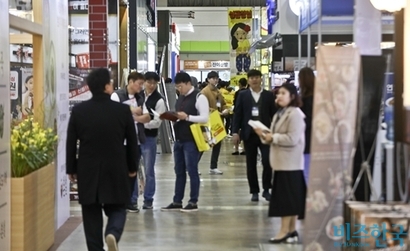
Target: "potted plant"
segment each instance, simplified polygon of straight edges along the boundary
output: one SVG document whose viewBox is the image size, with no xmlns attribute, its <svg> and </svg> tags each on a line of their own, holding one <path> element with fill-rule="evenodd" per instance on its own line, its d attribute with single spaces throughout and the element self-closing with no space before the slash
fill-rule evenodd
<svg viewBox="0 0 410 251">
<path fill-rule="evenodd" d="M 17 124 L 12 127 L 11 140 L 11 168 L 12 172 L 11 185 L 11 249 L 16 251 L 35 250 L 47 250 L 52 246 L 54 239 L 55 183 L 55 169 L 53 161 L 55 156 L 56 149 L 57 135 L 51 128 L 47 129 L 42 127 L 30 117 Z"/>
</svg>

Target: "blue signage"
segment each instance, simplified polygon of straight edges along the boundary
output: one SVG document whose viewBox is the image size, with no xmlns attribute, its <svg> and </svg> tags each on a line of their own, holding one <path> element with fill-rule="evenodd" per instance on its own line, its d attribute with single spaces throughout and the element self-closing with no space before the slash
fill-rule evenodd
<svg viewBox="0 0 410 251">
<path fill-rule="evenodd" d="M 386 77 L 384 95 L 384 121 L 386 124 L 386 136 L 387 140 L 392 141 L 394 141 L 394 74 L 392 73 L 386 73 Z"/>
<path fill-rule="evenodd" d="M 322 16 L 353 16 L 354 14 L 354 0 L 322 0 Z"/>
<path fill-rule="evenodd" d="M 310 17 L 309 24 L 312 25 L 318 21 L 320 16 L 319 11 L 319 5 L 321 1 L 319 0 L 310 0 L 309 8 L 310 10 Z"/>
<path fill-rule="evenodd" d="M 268 34 L 273 34 L 273 26 L 277 19 L 276 12 L 277 8 L 277 4 L 276 0 L 266 0 L 267 13 L 268 23 Z"/>
<path fill-rule="evenodd" d="M 302 6 L 301 11 L 299 18 L 299 31 L 300 33 L 307 29 L 310 26 L 309 21 L 309 11 L 310 13 L 309 6 L 309 0 L 304 0 L 305 4 Z"/>
</svg>

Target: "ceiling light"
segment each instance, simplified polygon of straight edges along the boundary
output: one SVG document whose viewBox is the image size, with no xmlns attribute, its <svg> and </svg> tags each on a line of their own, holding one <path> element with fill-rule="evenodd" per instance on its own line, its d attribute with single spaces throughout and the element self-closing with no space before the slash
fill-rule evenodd
<svg viewBox="0 0 410 251">
<path fill-rule="evenodd" d="M 372 4 L 376 9 L 385 11 L 392 12 L 400 11 L 401 9 L 406 7 L 406 0 L 389 0 L 391 1 L 383 0 L 370 0 Z"/>
</svg>

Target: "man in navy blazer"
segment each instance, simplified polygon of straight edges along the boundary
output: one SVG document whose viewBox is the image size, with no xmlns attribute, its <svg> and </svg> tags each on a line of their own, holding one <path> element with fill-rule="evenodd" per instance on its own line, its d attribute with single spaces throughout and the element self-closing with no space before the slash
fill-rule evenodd
<svg viewBox="0 0 410 251">
<path fill-rule="evenodd" d="M 234 107 L 234 114 L 232 127 L 233 139 L 233 143 L 236 144 L 242 139 L 244 143 L 247 167 L 247 176 L 250 189 L 252 196 L 251 201 L 258 201 L 260 189 L 258 184 L 257 165 L 258 147 L 262 155 L 263 175 L 262 173 L 263 192 L 262 196 L 268 201 L 270 200 L 270 195 L 269 190 L 271 187 L 272 169 L 269 163 L 269 146 L 262 143 L 257 135 L 248 123 L 249 120 L 257 120 L 259 121 L 269 128 L 273 117 L 277 110 L 275 103 L 275 97 L 273 92 L 262 89 L 262 75 L 260 71 L 256 70 L 249 70 L 248 74 L 249 89 L 241 92 L 239 94 Z M 240 130 L 240 135 L 238 134 Z"/>
</svg>

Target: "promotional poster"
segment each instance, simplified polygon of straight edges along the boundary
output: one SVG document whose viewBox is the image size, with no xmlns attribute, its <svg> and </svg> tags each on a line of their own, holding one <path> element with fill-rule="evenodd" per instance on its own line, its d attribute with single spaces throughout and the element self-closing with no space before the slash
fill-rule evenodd
<svg viewBox="0 0 410 251">
<path fill-rule="evenodd" d="M 230 55 L 231 77 L 231 85 L 233 86 L 237 85 L 239 79 L 246 77 L 246 73 L 252 68 L 252 64 L 251 57 L 249 53 L 250 46 L 252 42 L 252 8 L 228 8 L 228 22 L 230 38 Z"/>
<path fill-rule="evenodd" d="M 34 86 L 33 77 L 33 69 L 29 68 L 11 67 L 10 72 L 10 85 L 11 113 L 13 122 L 17 123 L 28 117 L 30 115 L 34 114 L 33 110 L 34 100 L 33 90 Z"/>
<path fill-rule="evenodd" d="M 359 51 L 354 48 L 332 47 L 321 46 L 317 53 L 317 64 L 318 72 L 315 89 L 312 128 L 311 151 L 310 174 L 308 184 L 308 191 L 306 203 L 306 211 L 303 242 L 304 250 L 321 250 L 332 251 L 340 250 L 339 244 L 343 241 L 343 237 L 335 236 L 334 228 L 344 224 L 343 215 L 344 200 L 350 195 L 351 187 L 352 150 L 356 145 L 356 121 L 361 63 Z"/>
</svg>

